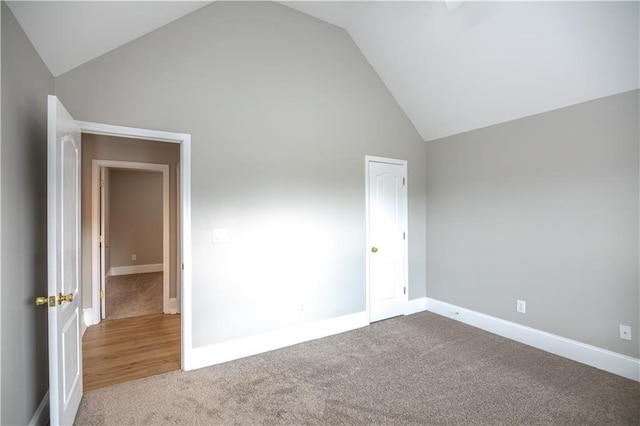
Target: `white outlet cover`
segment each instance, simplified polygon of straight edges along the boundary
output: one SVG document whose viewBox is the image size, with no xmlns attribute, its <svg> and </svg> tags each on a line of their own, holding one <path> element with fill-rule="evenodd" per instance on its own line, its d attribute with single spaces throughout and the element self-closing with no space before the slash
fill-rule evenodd
<svg viewBox="0 0 640 426">
<path fill-rule="evenodd" d="M 526 313 L 526 301 L 521 300 L 517 300 L 516 308 L 517 312 L 522 313 Z"/>
<path fill-rule="evenodd" d="M 619 326 L 620 334 L 620 338 L 626 340 L 632 340 L 631 333 L 631 327 L 627 325 L 624 325 L 620 324 Z"/>
</svg>

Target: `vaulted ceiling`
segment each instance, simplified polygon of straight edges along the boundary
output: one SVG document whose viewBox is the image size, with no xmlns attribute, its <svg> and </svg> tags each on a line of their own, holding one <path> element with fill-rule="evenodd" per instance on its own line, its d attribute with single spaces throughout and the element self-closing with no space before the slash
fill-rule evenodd
<svg viewBox="0 0 640 426">
<path fill-rule="evenodd" d="M 347 31 L 425 140 L 430 140 L 499 123 L 630 90 L 640 88 L 640 2 L 559 2 L 389 1 L 280 2 L 299 11 L 343 28 Z M 53 75 L 57 76 L 210 3 L 201 1 L 94 2 L 90 1 L 58 2 L 13 1 L 7 3 Z"/>
</svg>

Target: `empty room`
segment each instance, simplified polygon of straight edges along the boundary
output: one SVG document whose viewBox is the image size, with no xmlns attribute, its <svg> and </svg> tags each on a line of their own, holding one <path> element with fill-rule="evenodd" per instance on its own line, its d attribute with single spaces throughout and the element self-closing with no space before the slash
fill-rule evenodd
<svg viewBox="0 0 640 426">
<path fill-rule="evenodd" d="M 304 2 L 242 1 L 57 2 L 1 1 L 0 278 L 0 424 L 532 424 L 638 424 L 640 420 L 640 3 L 635 1 L 517 2 L 435 1 L 348 1 Z M 85 390 L 83 352 L 92 333 L 114 321 L 102 317 L 101 282 L 122 272 L 165 274 L 161 318 L 178 318 L 175 371 L 164 372 L 130 361 L 124 367 L 143 368 L 147 377 Z M 156 250 L 152 258 L 133 245 L 101 257 L 101 235 L 113 250 L 112 234 L 101 232 L 99 190 L 86 194 L 82 187 L 87 177 L 95 187 L 102 166 L 130 204 L 148 204 L 110 161 L 165 164 L 174 201 L 168 204 L 169 234 L 141 237 Z M 137 140 L 169 147 L 179 161 L 89 157 L 90 138 L 133 148 Z M 149 214 L 126 237 L 161 217 Z M 118 339 L 141 343 L 131 332 Z"/>
</svg>

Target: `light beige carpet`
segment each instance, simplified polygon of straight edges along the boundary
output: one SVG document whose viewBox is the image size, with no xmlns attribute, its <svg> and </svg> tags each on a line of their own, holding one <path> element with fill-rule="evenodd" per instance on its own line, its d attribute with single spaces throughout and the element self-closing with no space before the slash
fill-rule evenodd
<svg viewBox="0 0 640 426">
<path fill-rule="evenodd" d="M 116 276 L 108 276 L 105 285 L 105 319 L 110 320 L 148 315 L 163 312 L 163 272 L 153 272 L 155 273 L 136 274 Z"/>
<path fill-rule="evenodd" d="M 181 425 L 276 424 L 389 424 L 521 425 L 528 424 L 584 425 L 640 425 L 640 384 L 500 337 L 443 317 L 424 312 L 377 323 L 346 333 L 219 365 L 189 372 L 178 371 L 85 393 L 77 417 L 77 425 L 177 424 Z"/>
</svg>

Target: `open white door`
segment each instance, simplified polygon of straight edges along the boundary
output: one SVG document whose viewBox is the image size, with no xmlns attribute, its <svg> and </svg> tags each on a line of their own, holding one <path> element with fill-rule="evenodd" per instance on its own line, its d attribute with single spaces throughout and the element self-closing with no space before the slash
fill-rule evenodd
<svg viewBox="0 0 640 426">
<path fill-rule="evenodd" d="M 80 130 L 73 119 L 55 96 L 48 96 L 48 164 L 47 178 L 48 197 L 47 201 L 48 249 L 48 313 L 49 369 L 50 425 L 64 425 L 73 423 L 82 397 L 81 313 L 80 264 L 80 176 L 81 142 Z"/>
<path fill-rule="evenodd" d="M 402 160 L 394 160 L 367 157 L 367 181 L 368 185 L 367 200 L 367 233 L 368 249 L 367 254 L 368 268 L 369 308 L 371 322 L 405 314 L 408 301 L 407 290 L 407 272 L 406 244 L 407 214 L 406 163 Z"/>
</svg>

